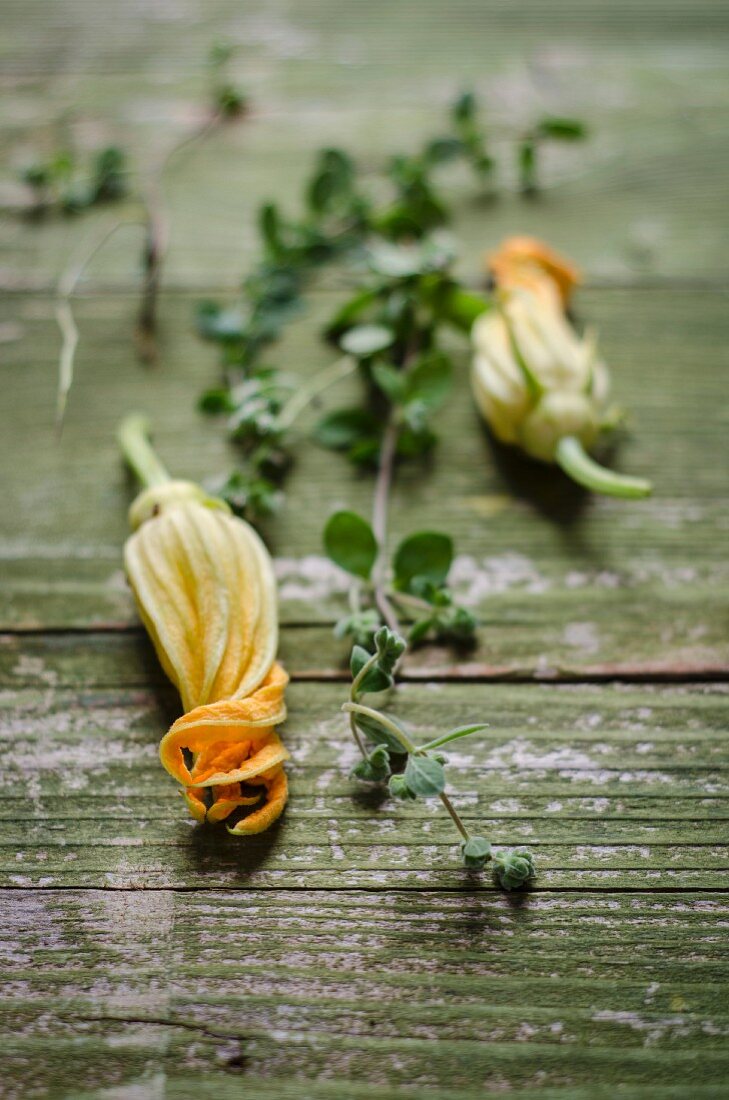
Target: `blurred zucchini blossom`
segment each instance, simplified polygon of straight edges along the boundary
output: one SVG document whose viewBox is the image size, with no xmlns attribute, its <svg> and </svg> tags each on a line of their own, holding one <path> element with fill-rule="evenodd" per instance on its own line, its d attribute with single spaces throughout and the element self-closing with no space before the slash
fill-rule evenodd
<svg viewBox="0 0 729 1100">
<path fill-rule="evenodd" d="M 620 475 L 597 464 L 588 453 L 620 421 L 620 410 L 611 402 L 609 372 L 598 352 L 594 333 L 579 335 L 564 311 L 580 275 L 573 266 L 541 242 L 523 236 L 507 240 L 488 260 L 495 285 L 494 305 L 478 317 L 472 329 L 473 358 L 472 387 L 477 406 L 495 436 L 502 442 L 520 447 L 528 455 L 543 462 L 559 464 L 574 480 L 594 491 L 622 497 L 644 497 L 651 492 L 649 481 Z"/>
</svg>

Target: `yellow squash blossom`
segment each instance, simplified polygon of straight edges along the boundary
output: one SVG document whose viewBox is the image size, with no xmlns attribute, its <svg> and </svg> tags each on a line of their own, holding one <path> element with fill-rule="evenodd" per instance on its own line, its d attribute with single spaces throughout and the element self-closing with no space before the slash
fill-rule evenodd
<svg viewBox="0 0 729 1100">
<path fill-rule="evenodd" d="M 616 409 L 609 404 L 609 375 L 591 336 L 579 336 L 563 309 L 578 276 L 575 269 L 545 245 L 530 238 L 515 238 L 505 242 L 489 261 L 496 283 L 495 305 L 477 317 L 471 333 L 474 352 L 471 377 L 475 402 L 496 437 L 504 443 L 515 445 L 537 460 L 558 463 L 572 478 L 591 490 L 621 497 L 644 497 L 652 491 L 649 481 L 620 475 L 599 465 L 587 453 L 617 421 Z"/>
<path fill-rule="evenodd" d="M 165 768 L 181 784 L 188 807 L 198 822 L 224 820 L 238 807 L 256 807 L 229 830 L 236 835 L 259 833 L 279 817 L 287 801 L 287 783 L 283 763 L 289 755 L 274 728 L 286 718 L 284 691 L 288 677 L 275 660 L 278 640 L 276 588 L 270 556 L 253 528 L 232 515 L 224 501 L 207 496 L 197 484 L 169 479 L 147 442 L 145 422 L 133 416 L 123 423 L 119 438 L 127 460 L 147 486 L 131 506 L 129 519 L 134 532 L 124 547 L 125 568 L 141 616 L 163 668 L 179 692 L 186 713 L 173 724 L 160 743 L 160 758 Z"/>
<path fill-rule="evenodd" d="M 503 289 L 519 287 L 530 290 L 538 295 L 552 296 L 556 292 L 563 306 L 568 305 L 574 288 L 581 282 L 581 274 L 575 265 L 543 242 L 530 236 L 514 236 L 503 241 L 497 250 L 486 257 L 487 266 L 497 286 Z"/>
</svg>

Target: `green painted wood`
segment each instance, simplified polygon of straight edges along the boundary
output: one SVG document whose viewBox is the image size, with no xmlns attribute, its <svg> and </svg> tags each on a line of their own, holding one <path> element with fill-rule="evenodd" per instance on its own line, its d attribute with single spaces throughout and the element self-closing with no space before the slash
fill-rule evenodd
<svg viewBox="0 0 729 1100">
<path fill-rule="evenodd" d="M 534 602 L 502 597 L 485 618 L 474 647 L 463 650 L 427 644 L 407 653 L 399 668 L 399 678 L 406 681 L 490 680 L 531 681 L 598 681 L 620 679 L 626 681 L 725 680 L 726 669 L 722 660 L 713 665 L 708 647 L 686 647 L 681 664 L 659 652 L 645 657 L 655 643 L 656 615 L 648 625 L 638 615 L 631 621 L 616 620 L 606 599 L 601 607 L 600 661 L 591 643 L 584 647 L 588 624 L 560 625 L 573 610 L 569 601 L 544 601 L 535 609 Z M 151 644 L 141 626 L 102 631 L 72 631 L 0 634 L 0 684 L 14 687 L 61 683 L 94 686 L 164 683 L 164 677 L 154 661 Z M 290 675 L 299 680 L 350 682 L 350 642 L 335 638 L 331 625 L 284 625 L 280 633 L 279 656 Z M 680 631 L 675 605 L 664 609 L 665 621 L 664 635 Z M 536 632 L 541 649 L 534 650 Z M 643 629 L 633 629 L 636 620 Z"/>
<path fill-rule="evenodd" d="M 727 1069 L 726 1037 L 729 1020 L 722 984 L 727 966 L 720 953 L 727 899 L 703 894 L 534 896 L 520 902 L 476 891 L 462 893 L 273 891 L 262 894 L 178 892 L 30 891 L 0 893 L 4 932 L 3 967 L 15 995 L 0 1008 L 4 1028 L 15 1033 L 3 1043 L 5 1076 L 16 1083 L 17 1095 L 115 1095 L 100 1090 L 128 1086 L 130 1096 L 193 1096 L 196 1087 L 227 1097 L 253 1087 L 262 1096 L 363 1097 L 366 1086 L 383 1094 L 471 1100 L 488 1089 L 564 1098 L 611 1095 L 594 1082 L 608 1079 L 628 1097 L 674 1097 L 690 1086 L 692 1095 L 717 1095 Z M 80 1079 L 94 1087 L 77 1092 Z"/>
<path fill-rule="evenodd" d="M 589 146 L 552 149 L 544 159 L 545 195 L 539 203 L 524 203 L 511 195 L 497 205 L 474 202 L 472 185 L 460 174 L 446 176 L 445 186 L 455 201 L 466 270 L 474 273 L 481 250 L 514 230 L 545 233 L 587 267 L 592 278 L 632 282 L 659 277 L 727 278 L 729 249 L 723 181 L 729 157 L 726 121 L 729 92 L 724 63 L 729 25 L 723 6 L 711 0 L 686 5 L 658 0 L 641 4 L 530 0 L 515 14 L 504 0 L 457 0 L 445 21 L 438 0 L 421 0 L 415 14 L 409 5 L 379 2 L 343 6 L 332 0 L 300 0 L 273 11 L 266 1 L 207 0 L 204 17 L 181 2 L 132 10 L 108 0 L 96 4 L 36 0 L 32 22 L 23 3 L 7 3 L 0 51 L 8 87 L 0 113 L 0 147 L 8 166 L 1 179 L 0 200 L 12 205 L 22 199 L 12 171 L 52 141 L 48 104 L 84 149 L 112 139 L 129 149 L 138 171 L 194 123 L 206 98 L 204 61 L 212 40 L 225 35 L 241 47 L 234 70 L 256 104 L 252 118 L 218 135 L 171 167 L 167 186 L 173 233 L 167 273 L 169 285 L 234 285 L 251 259 L 253 212 L 270 195 L 297 203 L 309 158 L 318 145 L 345 144 L 372 168 L 394 151 L 411 148 L 439 127 L 448 103 L 466 82 L 477 86 L 490 109 L 496 151 L 504 156 L 506 189 L 513 188 L 513 157 L 503 131 L 517 132 L 539 115 L 581 112 L 594 130 Z M 54 220 L 32 228 L 16 217 L 6 219 L 0 235 L 4 283 L 45 286 L 59 274 L 82 234 L 100 219 Z M 137 231 L 128 230 L 107 247 L 92 268 L 91 279 L 135 285 L 141 251 Z"/>
<path fill-rule="evenodd" d="M 0 438 L 4 494 L 0 533 L 0 885 L 0 960 L 7 994 L 0 1005 L 3 1095 L 67 1100 L 181 1100 L 201 1096 L 321 1100 L 368 1097 L 467 1100 L 506 1090 L 524 1100 L 711 1100 L 726 1093 L 727 694 L 726 681 L 726 322 L 727 8 L 710 0 L 613 0 L 458 0 L 412 4 L 215 0 L 125 5 L 77 0 L 6 1 L 0 45 L 4 94 L 0 103 L 0 286 L 17 290 L 0 304 L 6 427 Z M 161 451 L 178 474 L 203 479 L 232 461 L 220 431 L 194 414 L 193 395 L 216 378 L 215 355 L 192 335 L 192 306 L 198 296 L 233 288 L 257 256 L 252 214 L 265 197 L 295 204 L 314 148 L 344 143 L 370 168 L 437 130 L 454 90 L 474 83 L 490 106 L 496 152 L 534 113 L 582 113 L 594 131 L 589 145 L 547 155 L 542 198 L 527 204 L 511 193 L 485 206 L 460 172 L 445 175 L 466 279 L 479 279 L 482 252 L 508 232 L 536 232 L 576 257 L 588 274 L 577 312 L 600 329 L 618 395 L 632 411 L 632 431 L 614 461 L 656 481 L 656 497 L 640 504 L 584 500 L 551 473 L 493 454 L 470 408 L 464 360 L 435 466 L 402 473 L 393 503 L 393 539 L 423 524 L 449 527 L 458 538 L 457 587 L 481 618 L 478 648 L 466 654 L 426 649 L 407 661 L 395 708 L 421 734 L 479 717 L 490 729 L 450 755 L 454 795 L 466 819 L 503 843 L 527 842 L 537 853 L 540 877 L 528 895 L 507 897 L 459 870 L 451 827 L 436 806 L 400 807 L 357 792 L 347 773 L 355 757 L 339 712 L 346 676 L 330 626 L 342 608 L 342 580 L 319 556 L 324 514 L 343 503 L 367 511 L 372 484 L 303 441 L 286 511 L 265 529 L 280 575 L 283 659 L 296 680 L 290 690 L 291 803 L 278 829 L 248 844 L 192 825 L 156 758 L 157 740 L 180 708 L 138 625 L 119 565 L 130 488 L 120 469 L 112 434 L 121 413 L 140 406 L 156 416 Z M 254 99 L 255 113 L 174 162 L 165 184 L 173 235 L 164 277 L 171 292 L 162 301 L 161 360 L 153 371 L 137 367 L 131 344 L 140 244 L 135 227 L 114 236 L 83 277 L 77 379 L 61 444 L 51 438 L 58 340 L 49 290 L 81 240 L 132 207 L 32 225 L 18 215 L 15 168 L 51 141 L 49 103 L 83 148 L 118 140 L 139 166 L 196 122 L 205 93 L 201 61 L 214 37 L 238 42 L 237 74 Z M 301 377 L 329 361 L 315 334 L 343 283 L 333 271 L 319 282 L 310 313 L 271 355 Z"/>
<path fill-rule="evenodd" d="M 215 888 L 438 886 L 467 891 L 473 880 L 458 867 L 457 836 L 437 806 L 399 806 L 360 790 L 347 776 L 358 755 L 339 710 L 346 693 L 340 684 L 300 683 L 289 688 L 290 714 L 282 733 L 291 752 L 291 802 L 281 827 L 244 843 L 221 828 L 195 828 L 157 759 L 157 742 L 180 708 L 168 686 L 95 687 L 92 672 L 82 685 L 64 686 L 63 665 L 55 680 L 51 662 L 46 659 L 43 686 L 8 688 L 2 694 L 4 755 L 0 844 L 1 883 L 20 887 Z M 717 888 L 727 887 L 727 696 L 723 687 L 468 684 L 402 684 L 392 705 L 420 739 L 468 721 L 487 721 L 490 728 L 449 755 L 452 794 L 471 827 L 501 844 L 529 843 L 536 849 L 540 871 L 536 889 Z M 41 672 L 37 656 L 26 658 L 36 677 Z"/>
<path fill-rule="evenodd" d="M 461 354 L 455 390 L 442 417 L 442 442 L 433 465 L 402 467 L 392 505 L 392 539 L 427 525 L 452 530 L 457 544 L 456 588 L 482 618 L 481 647 L 457 660 L 463 671 L 485 674 L 714 675 L 726 672 L 727 565 L 722 543 L 726 512 L 722 456 L 726 438 L 724 345 L 728 334 L 723 294 L 679 291 L 583 292 L 580 311 L 602 330 L 606 356 L 614 368 L 616 393 L 631 410 L 632 431 L 615 457 L 619 467 L 655 478 L 656 497 L 636 503 L 587 498 L 554 471 L 491 448 L 473 409 Z M 125 512 L 133 491 L 119 460 L 114 435 L 121 414 L 137 407 L 155 416 L 159 449 L 173 471 L 199 480 L 223 470 L 235 460 L 220 427 L 194 412 L 194 395 L 216 379 L 215 354 L 190 333 L 193 299 L 174 296 L 164 301 L 164 353 L 159 367 L 149 370 L 135 364 L 128 339 L 134 300 L 121 296 L 82 300 L 77 309 L 82 337 L 66 429 L 59 445 L 51 432 L 58 337 L 48 299 L 26 295 L 8 301 L 6 317 L 22 325 L 22 339 L 8 345 L 2 375 L 12 417 L 0 441 L 7 503 L 0 522 L 0 627 L 16 629 L 129 626 L 137 621 L 121 568 L 121 548 L 127 533 Z M 331 623 L 344 609 L 344 578 L 321 557 L 321 528 L 327 512 L 346 504 L 367 513 L 373 483 L 306 440 L 308 414 L 283 512 L 263 531 L 278 559 L 283 623 Z M 271 354 L 303 376 L 329 362 L 331 355 L 316 335 L 333 302 L 327 295 Z M 327 640 L 311 671 L 337 664 L 341 654 Z M 352 400 L 356 391 L 347 382 L 326 397 L 328 408 Z M 453 666 L 454 657 L 437 652 L 428 657 L 431 671 Z"/>
</svg>

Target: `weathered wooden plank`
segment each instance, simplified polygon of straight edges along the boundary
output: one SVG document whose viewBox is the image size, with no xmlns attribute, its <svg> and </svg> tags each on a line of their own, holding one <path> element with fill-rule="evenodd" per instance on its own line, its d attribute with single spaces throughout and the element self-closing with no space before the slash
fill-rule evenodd
<svg viewBox="0 0 729 1100">
<path fill-rule="evenodd" d="M 174 166 L 167 183 L 174 234 L 166 271 L 169 286 L 233 285 L 255 257 L 251 217 L 264 196 L 293 201 L 315 146 L 343 142 L 371 164 L 436 129 L 454 86 L 473 81 L 488 98 L 497 127 L 579 107 L 596 132 L 590 145 L 546 157 L 542 200 L 478 205 L 462 175 L 448 177 L 467 276 L 476 276 L 480 252 L 507 231 L 537 231 L 577 256 L 595 286 L 674 280 L 672 291 L 585 292 L 579 308 L 599 326 L 635 429 L 618 462 L 657 481 L 656 499 L 641 506 L 585 501 L 552 476 L 493 454 L 479 431 L 461 376 L 435 469 L 403 473 L 393 507 L 394 537 L 426 523 L 458 534 L 457 586 L 483 621 L 478 648 L 470 654 L 422 653 L 407 664 L 395 708 L 419 733 L 479 717 L 491 727 L 452 755 L 453 789 L 466 819 L 502 843 L 528 843 L 537 853 L 540 876 L 529 895 L 508 899 L 458 869 L 450 825 L 428 805 L 403 808 L 357 793 L 346 772 L 355 758 L 339 713 L 343 683 L 295 683 L 290 692 L 291 805 L 277 831 L 248 844 L 191 825 L 156 757 L 156 742 L 179 706 L 138 627 L 119 566 L 128 491 L 111 438 L 119 415 L 134 404 L 155 412 L 162 450 L 176 471 L 199 479 L 230 461 L 217 429 L 194 419 L 191 395 L 215 376 L 214 357 L 190 336 L 191 299 L 170 295 L 163 303 L 162 361 L 153 373 L 135 367 L 129 336 L 136 301 L 130 292 L 78 302 L 82 341 L 66 436 L 58 448 L 50 438 L 58 341 L 49 297 L 19 294 L 3 305 L 3 389 L 11 416 L 0 446 L 6 489 L 2 525 L 1 642 L 0 883 L 0 960 L 8 992 L 0 1007 L 3 1090 L 9 1097 L 264 1097 L 305 1100 L 372 1096 L 464 1100 L 507 1089 L 524 1100 L 662 1100 L 723 1096 L 728 1068 L 725 951 L 727 834 L 726 690 L 721 686 L 445 684 L 434 679 L 727 677 L 724 453 L 726 304 L 718 290 L 679 291 L 675 281 L 724 279 L 729 269 L 722 167 L 727 163 L 726 9 L 707 0 L 657 2 L 454 0 L 445 21 L 440 3 L 338 5 L 329 0 L 293 0 L 274 11 L 264 0 L 136 5 L 39 0 L 33 8 L 8 0 L 0 49 L 7 93 L 0 106 L 0 147 L 12 168 L 47 133 L 48 106 L 75 114 L 70 124 L 82 145 L 118 139 L 138 163 L 192 123 L 203 94 L 200 61 L 215 36 L 241 42 L 240 71 L 257 113 Z M 366 511 L 372 486 L 303 444 L 286 511 L 265 533 L 280 557 L 283 657 L 296 679 L 341 680 L 343 650 L 329 630 L 342 605 L 342 579 L 319 557 L 323 513 L 345 502 Z M 31 226 L 11 217 L 0 228 L 0 280 L 47 289 L 96 217 Z M 311 314 L 273 354 L 303 375 L 328 361 L 313 335 L 342 279 L 324 279 Z M 85 286 L 132 289 L 138 274 L 138 230 L 118 235 L 92 265 Z M 0 177 L 0 202 L 14 198 L 9 172 Z"/>
<path fill-rule="evenodd" d="M 578 623 L 561 629 L 556 623 L 568 621 L 572 609 L 567 598 L 561 608 L 548 598 L 541 599 L 534 615 L 534 601 L 497 596 L 480 630 L 476 647 L 461 651 L 444 646 L 425 646 L 407 653 L 399 669 L 399 677 L 407 681 L 486 680 L 597 681 L 618 679 L 640 681 L 727 679 L 725 663 L 712 664 L 713 654 L 704 637 L 702 647 L 685 647 L 680 667 L 674 655 L 642 657 L 655 643 L 656 632 L 669 637 L 669 607 L 663 608 L 666 624 L 662 631 L 655 620 L 636 630 L 611 615 L 607 599 L 589 616 L 599 633 L 599 653 L 582 646 L 589 628 Z M 143 628 L 129 627 L 104 631 L 72 631 L 0 634 L 0 685 L 12 687 L 68 684 L 91 687 L 146 686 L 165 682 Z M 311 626 L 287 624 L 280 632 L 279 658 L 294 679 L 350 681 L 350 644 L 335 637 L 330 625 Z M 538 641 L 546 652 L 534 650 L 534 635 L 538 630 Z M 719 641 L 723 641 L 720 622 L 716 623 Z M 671 627 L 679 630 L 675 611 Z M 581 614 L 586 614 L 585 602 L 581 602 Z"/>
<path fill-rule="evenodd" d="M 3 691 L 5 759 L 0 837 L 2 883 L 17 886 L 196 887 L 277 887 L 445 886 L 466 891 L 473 880 L 457 866 L 456 838 L 449 823 L 430 806 L 398 807 L 358 790 L 347 774 L 357 755 L 339 711 L 345 693 L 339 684 L 294 684 L 290 691 L 291 712 L 283 732 L 291 753 L 292 799 L 280 828 L 242 843 L 220 829 L 195 829 L 158 762 L 156 744 L 179 707 L 168 688 L 52 687 L 46 675 L 45 686 Z M 536 850 L 540 869 L 538 889 L 721 887 L 727 883 L 727 806 L 726 693 L 723 687 L 440 685 L 402 684 L 393 705 L 419 737 L 476 719 L 490 722 L 488 730 L 449 755 L 452 791 L 467 821 L 499 843 L 528 843 Z"/>
<path fill-rule="evenodd" d="M 344 14 L 333 0 L 299 0 L 274 14 L 263 0 L 247 4 L 212 0 L 201 14 L 181 2 L 132 13 L 115 3 L 75 4 L 36 0 L 32 24 L 23 4 L 6 4 L 5 40 L 0 49 L 9 88 L 0 113 L 0 145 L 12 170 L 50 142 L 49 103 L 84 148 L 110 139 L 127 147 L 137 168 L 191 126 L 206 97 L 204 63 L 211 41 L 225 36 L 240 44 L 237 73 L 255 101 L 255 114 L 171 166 L 167 188 L 174 232 L 166 273 L 171 285 L 236 284 L 253 248 L 252 215 L 264 197 L 297 203 L 312 150 L 321 145 L 344 144 L 375 166 L 393 151 L 412 148 L 440 126 L 448 101 L 467 82 L 478 86 L 491 110 L 496 152 L 504 158 L 507 187 L 513 186 L 513 156 L 501 136 L 504 127 L 517 131 L 542 113 L 573 114 L 576 103 L 594 131 L 589 146 L 551 149 L 544 159 L 545 196 L 539 203 L 525 203 L 511 196 L 496 204 L 478 203 L 465 176 L 448 177 L 446 185 L 456 202 L 467 267 L 475 271 L 479 249 L 513 230 L 545 232 L 600 278 L 634 281 L 657 276 L 727 277 L 728 240 L 722 182 L 729 154 L 725 118 L 729 95 L 724 63 L 729 24 L 721 6 L 708 0 L 692 5 L 690 20 L 681 4 L 658 1 L 637 5 L 566 2 L 546 4 L 533 0 L 515 16 L 504 3 L 475 0 L 454 4 L 447 21 L 434 0 L 412 6 L 375 3 Z M 80 221 L 52 220 L 30 227 L 17 219 L 6 219 L 2 232 L 4 280 L 48 285 L 98 220 L 93 214 Z M 139 262 L 138 232 L 130 229 L 105 249 L 91 275 L 134 284 Z M 8 202 L 18 199 L 11 174 L 2 181 Z"/>
<path fill-rule="evenodd" d="M 727 437 L 723 419 L 726 312 L 723 294 L 602 291 L 582 294 L 583 313 L 602 328 L 607 359 L 615 366 L 615 391 L 631 410 L 634 433 L 620 450 L 619 465 L 655 478 L 656 498 L 634 503 L 589 499 L 571 489 L 559 473 L 490 449 L 473 410 L 463 371 L 442 420 L 442 441 L 433 466 L 403 468 L 392 504 L 393 539 L 425 525 L 453 531 L 460 556 L 454 576 L 458 591 L 483 617 L 482 648 L 464 660 L 479 673 L 549 674 L 556 670 L 711 675 L 728 668 L 725 623 L 727 565 L 722 543 L 726 512 L 722 462 Z M 194 413 L 192 396 L 215 377 L 214 354 L 189 335 L 193 299 L 171 297 L 164 304 L 166 323 L 163 362 L 153 372 L 138 367 L 131 353 L 128 334 L 135 303 L 129 298 L 83 300 L 78 309 L 82 340 L 66 430 L 59 446 L 51 431 L 58 340 L 50 301 L 32 296 L 14 299 L 6 316 L 22 326 L 22 339 L 8 346 L 2 376 L 12 420 L 0 443 L 7 501 L 1 520 L 0 553 L 3 559 L 0 626 L 14 629 L 127 625 L 137 620 L 120 567 L 130 489 L 119 460 L 113 434 L 120 415 L 133 407 L 151 411 L 157 420 L 160 451 L 181 476 L 204 477 L 225 468 L 235 458 L 218 427 Z M 344 609 L 342 576 L 321 558 L 321 528 L 327 511 L 343 504 L 368 512 L 372 482 L 303 438 L 284 510 L 264 531 L 278 559 L 283 622 L 328 623 Z M 290 332 L 274 356 L 302 376 L 328 362 L 331 353 L 315 337 L 331 303 L 328 298 Z M 354 393 L 345 384 L 327 399 L 330 407 L 346 402 Z M 436 654 L 435 669 L 453 660 Z M 700 358 L 702 374 L 691 374 Z"/>
<path fill-rule="evenodd" d="M 134 1084 L 146 1096 L 189 1096 L 183 1082 L 187 1073 L 224 1096 L 249 1085 L 265 1096 L 364 1096 L 364 1086 L 389 1094 L 471 1099 L 494 1087 L 530 1097 L 536 1085 L 561 1098 L 595 1096 L 594 1079 L 609 1079 L 630 1097 L 666 1096 L 691 1082 L 692 1095 L 716 1095 L 726 1069 L 725 966 L 719 956 L 727 900 L 692 894 L 532 896 L 522 903 L 483 893 L 275 891 L 269 894 L 90 891 L 3 892 L 0 896 L 3 929 L 2 964 L 14 996 L 0 1008 L 3 1029 L 15 1034 L 3 1042 L 4 1066 L 12 1097 L 68 1088 L 92 1074 L 97 1088 Z"/>
</svg>

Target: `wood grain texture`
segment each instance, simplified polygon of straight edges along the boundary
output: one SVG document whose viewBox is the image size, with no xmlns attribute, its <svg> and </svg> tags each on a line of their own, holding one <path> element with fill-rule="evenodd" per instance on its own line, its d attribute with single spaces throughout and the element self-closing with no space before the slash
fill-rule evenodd
<svg viewBox="0 0 729 1100">
<path fill-rule="evenodd" d="M 166 275 L 170 286 L 237 285 L 255 246 L 252 225 L 254 209 L 271 195 L 296 206 L 313 149 L 321 145 L 344 144 L 372 168 L 393 152 L 413 148 L 442 127 L 447 105 L 465 84 L 478 87 L 489 112 L 507 196 L 497 204 L 478 203 L 466 175 L 445 173 L 445 186 L 455 202 L 466 271 L 475 272 L 482 247 L 515 230 L 546 233 L 599 279 L 632 283 L 659 278 L 726 278 L 729 239 L 723 182 L 729 160 L 728 89 L 723 70 L 729 19 L 716 0 L 698 0 L 689 11 L 673 0 L 633 3 L 528 0 L 516 14 L 504 0 L 456 0 L 445 20 L 438 0 L 420 0 L 416 8 L 382 1 L 341 5 L 329 0 L 297 0 L 274 6 L 264 0 L 206 0 L 204 14 L 184 2 L 144 5 L 35 0 L 30 20 L 25 3 L 6 2 L 1 57 L 11 94 L 0 109 L 0 146 L 8 154 L 4 188 L 9 204 L 22 198 L 11 171 L 54 142 L 48 104 L 82 150 L 112 139 L 130 151 L 138 174 L 164 142 L 171 144 L 198 119 L 206 94 L 205 60 L 211 41 L 224 36 L 240 47 L 233 70 L 254 101 L 253 117 L 224 131 L 171 166 L 166 187 L 172 219 L 172 244 Z M 56 218 L 33 228 L 8 218 L 0 234 L 5 282 L 46 287 L 57 276 L 77 242 L 82 223 Z M 515 197 L 512 137 L 544 113 L 563 115 L 579 112 L 592 128 L 588 146 L 552 148 L 543 159 L 544 195 L 536 204 Z M 91 268 L 90 281 L 136 283 L 141 244 L 132 228 L 111 242 Z M 83 218 L 84 232 L 100 219 Z"/>
<path fill-rule="evenodd" d="M 501 1092 L 529 1100 L 720 1100 L 729 1074 L 726 954 L 729 761 L 727 753 L 726 370 L 729 227 L 726 211 L 729 10 L 713 0 L 475 0 L 338 3 L 334 0 L 159 0 L 124 5 L 107 0 L 5 0 L 0 48 L 0 288 L 0 380 L 4 423 L 0 438 L 0 795 L 0 1091 L 11 1100 L 233 1100 L 245 1095 L 280 1100 L 472 1100 Z M 480 618 L 478 647 L 466 654 L 428 648 L 408 657 L 393 708 L 418 734 L 476 719 L 490 728 L 449 755 L 453 794 L 466 819 L 500 844 L 529 843 L 540 874 L 526 895 L 508 896 L 458 868 L 454 831 L 438 805 L 397 805 L 357 789 L 347 774 L 356 757 L 341 716 L 345 649 L 330 632 L 343 607 L 343 578 L 321 559 L 320 531 L 328 512 L 344 504 L 368 512 L 372 483 L 306 441 L 306 418 L 286 508 L 263 532 L 277 557 L 281 599 L 281 655 L 294 678 L 285 737 L 292 750 L 290 807 L 277 830 L 248 842 L 194 827 L 156 756 L 159 738 L 180 709 L 139 626 L 120 568 L 130 490 L 112 439 L 121 414 L 137 407 L 154 415 L 160 450 L 175 473 L 201 480 L 236 460 L 220 427 L 195 414 L 194 395 L 217 379 L 216 355 L 193 335 L 194 302 L 217 293 L 229 298 L 258 255 L 253 212 L 271 195 L 293 210 L 315 148 L 343 144 L 373 173 L 387 156 L 439 131 L 453 93 L 470 84 L 486 101 L 504 190 L 498 202 L 479 202 L 465 173 L 444 171 L 464 279 L 479 281 L 483 252 L 509 232 L 536 232 L 575 257 L 587 272 L 578 319 L 597 326 L 631 427 L 610 461 L 656 482 L 655 498 L 635 504 L 587 499 L 554 474 L 491 447 L 470 406 L 463 349 L 435 463 L 401 470 L 392 508 L 392 540 L 424 525 L 453 530 L 457 541 L 456 587 Z M 214 39 L 237 44 L 233 73 L 252 98 L 253 112 L 171 163 L 164 186 L 171 225 L 158 366 L 139 368 L 132 347 L 141 242 L 136 226 L 117 232 L 89 267 L 74 306 L 82 336 L 63 440 L 52 437 L 58 346 L 51 292 L 71 253 L 118 217 L 136 217 L 133 201 L 77 219 L 25 220 L 16 170 L 69 137 L 83 153 L 113 140 L 130 152 L 134 177 L 199 120 L 206 93 L 204 59 Z M 514 192 L 513 134 L 542 114 L 580 114 L 592 129 L 587 145 L 548 150 L 539 200 L 527 203 Z M 341 272 L 320 278 L 307 313 L 270 356 L 300 379 L 330 361 L 316 334 L 345 287 Z M 328 408 L 351 398 L 346 385 L 326 397 Z"/>
<path fill-rule="evenodd" d="M 515 1091 L 519 1096 L 578 1097 L 607 1077 L 627 1097 L 676 1097 L 690 1085 L 692 1095 L 718 1096 L 729 1064 L 721 932 L 727 913 L 726 899 L 693 894 L 533 896 L 518 901 L 473 890 L 458 893 L 408 892 L 269 891 L 263 894 L 178 892 L 30 891 L 0 894 L 4 933 L 3 966 L 15 996 L 2 1007 L 3 1024 L 16 1032 L 3 1046 L 4 1066 L 18 1085 L 9 1098 L 37 1094 L 67 1095 L 77 1081 L 94 1080 L 97 1089 L 74 1094 L 94 1097 L 122 1081 L 145 1097 L 194 1096 L 196 1087 L 228 1097 L 250 1089 L 263 1096 L 364 1097 L 367 1086 L 383 1096 L 474 1098 L 486 1091 Z"/>
<path fill-rule="evenodd" d="M 5 757 L 0 864 L 3 885 L 61 887 L 175 888 L 364 887 L 376 886 L 467 889 L 472 880 L 458 865 L 457 836 L 449 820 L 432 805 L 400 806 L 358 787 L 347 775 L 358 756 L 339 708 L 346 695 L 340 684 L 296 683 L 289 690 L 290 714 L 281 734 L 292 753 L 290 806 L 281 827 L 242 843 L 219 828 L 195 828 L 157 758 L 157 743 L 180 706 L 167 686 L 94 687 L 91 650 L 85 682 L 66 687 L 62 665 L 55 677 L 52 662 L 28 655 L 25 665 L 44 685 L 3 691 Z M 421 741 L 439 730 L 481 720 L 490 727 L 449 754 L 452 795 L 470 826 L 502 845 L 528 843 L 535 849 L 540 869 L 536 889 L 719 888 L 727 887 L 727 748 L 723 734 L 729 709 L 725 687 L 464 684 L 402 684 L 391 705 Z"/>
<path fill-rule="evenodd" d="M 727 564 L 722 541 L 726 518 L 723 464 L 726 435 L 724 406 L 727 317 L 723 293 L 666 291 L 584 291 L 580 313 L 601 328 L 606 358 L 614 366 L 615 392 L 631 411 L 632 430 L 613 459 L 622 468 L 655 478 L 656 497 L 637 503 L 589 498 L 556 472 L 491 446 L 479 423 L 467 384 L 465 351 L 460 350 L 454 392 L 439 422 L 442 440 L 433 464 L 402 466 L 392 504 L 392 540 L 427 526 L 452 531 L 459 556 L 454 575 L 457 590 L 482 618 L 481 648 L 467 658 L 476 670 L 528 675 L 590 669 L 605 674 L 715 675 L 727 671 Z M 122 469 L 114 436 L 120 414 L 137 408 L 154 414 L 160 451 L 175 473 L 197 479 L 228 468 L 236 459 L 219 426 L 194 411 L 193 396 L 217 378 L 215 355 L 190 333 L 194 298 L 173 296 L 164 303 L 164 356 L 153 372 L 137 366 L 130 353 L 129 332 L 135 302 L 122 296 L 85 299 L 77 307 L 82 340 L 66 429 L 59 445 L 51 434 L 58 339 L 48 299 L 24 296 L 12 301 L 12 314 L 24 327 L 23 339 L 8 347 L 3 377 L 11 411 L 10 431 L 0 438 L 8 504 L 0 522 L 0 553 L 3 559 L 0 623 L 6 629 L 117 627 L 137 622 L 120 566 L 131 487 Z M 311 415 L 305 418 L 285 508 L 264 532 L 279 561 L 281 612 L 284 623 L 330 623 L 344 611 L 344 578 L 321 557 L 321 530 L 328 512 L 345 505 L 369 512 L 372 480 L 306 440 Z M 322 294 L 308 316 L 292 327 L 273 355 L 302 377 L 331 360 L 317 336 L 336 298 Z M 326 397 L 330 409 L 356 398 L 354 383 L 344 383 Z"/>
</svg>

